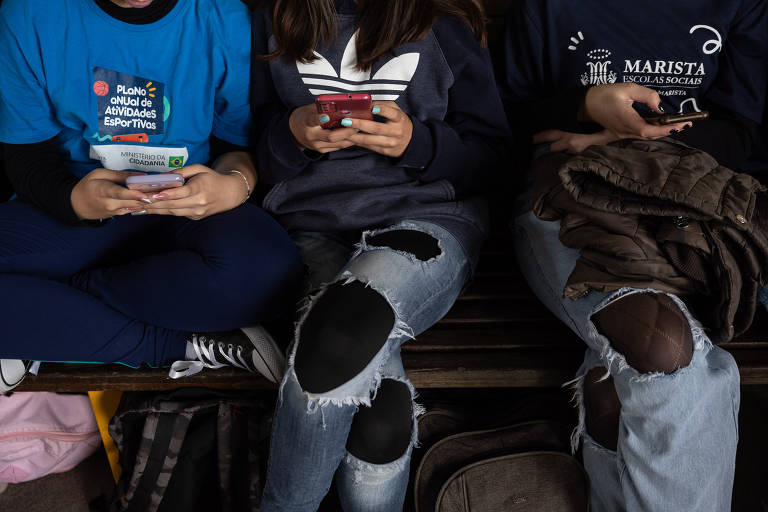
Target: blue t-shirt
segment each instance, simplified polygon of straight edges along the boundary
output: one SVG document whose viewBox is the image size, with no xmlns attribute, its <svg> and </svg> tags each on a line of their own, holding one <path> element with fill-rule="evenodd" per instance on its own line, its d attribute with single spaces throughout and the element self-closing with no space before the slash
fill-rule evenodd
<svg viewBox="0 0 768 512">
<path fill-rule="evenodd" d="M 246 7 L 238 0 L 182 0 L 163 18 L 147 25 L 133 25 L 118 20 L 103 12 L 93 0 L 70 0 L 54 2 L 43 0 L 4 0 L 0 14 L 0 142 L 19 144 L 40 142 L 56 136 L 68 169 L 79 177 L 98 167 L 164 172 L 190 164 L 208 162 L 210 134 L 236 145 L 248 145 L 251 124 L 249 106 L 250 40 L 250 18 Z"/>
<path fill-rule="evenodd" d="M 766 60 L 768 44 L 768 3 L 763 0 L 678 0 L 672 5 L 662 5 L 656 0 L 611 1 L 605 0 L 522 0 L 515 3 L 510 13 L 505 43 L 505 75 L 502 81 L 508 97 L 520 101 L 545 97 L 565 89 L 609 83 L 631 82 L 657 90 L 661 96 L 664 109 L 669 113 L 696 112 L 707 100 L 757 122 L 761 122 L 768 71 Z"/>
</svg>

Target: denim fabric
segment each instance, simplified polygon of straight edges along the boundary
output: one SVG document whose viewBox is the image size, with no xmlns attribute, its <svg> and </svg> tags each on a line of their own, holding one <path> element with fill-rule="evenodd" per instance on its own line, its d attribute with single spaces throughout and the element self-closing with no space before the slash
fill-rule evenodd
<svg viewBox="0 0 768 512">
<path fill-rule="evenodd" d="M 118 362 L 131 366 L 156 365 L 184 357 L 189 332 L 229 330 L 273 319 L 291 310 L 301 277 L 299 254 L 287 233 L 267 214 L 252 203 L 197 221 L 177 217 L 152 215 L 115 217 L 100 228 L 65 225 L 26 202 L 18 200 L 0 204 L 0 295 L 3 299 L 0 320 L 5 329 L 0 345 L 0 357 L 51 361 Z"/>
<path fill-rule="evenodd" d="M 757 298 L 760 304 L 761 303 L 767 310 L 768 308 L 768 288 L 760 287 L 758 289 L 758 294 Z"/>
<path fill-rule="evenodd" d="M 400 345 L 432 325 L 445 315 L 461 291 L 470 274 L 470 263 L 461 246 L 451 233 L 436 225 L 421 221 L 404 221 L 385 229 L 364 233 L 356 249 L 338 236 L 299 232 L 294 238 L 310 271 L 310 281 L 315 287 L 333 282 L 362 281 L 382 295 L 392 307 L 395 314 L 395 324 L 386 343 L 360 373 L 339 387 L 321 394 L 311 394 L 303 390 L 293 365 L 303 321 L 314 303 L 322 298 L 323 287 L 308 299 L 307 307 L 297 327 L 297 336 L 289 352 L 288 366 L 280 390 L 273 428 L 271 451 L 262 511 L 298 512 L 316 510 L 327 492 L 335 473 L 344 511 L 389 512 L 402 509 L 408 479 L 411 451 L 416 438 L 416 417 L 420 408 L 414 404 L 412 443 L 399 459 L 387 464 L 372 464 L 358 459 L 346 451 L 346 441 L 355 414 L 359 406 L 369 406 L 382 379 L 392 379 L 406 383 L 415 396 L 412 386 L 407 382 L 400 356 Z M 427 261 L 421 261 L 410 254 L 389 248 L 367 245 L 368 238 L 383 232 L 404 229 L 425 232 L 438 240 L 441 254 Z"/>
<path fill-rule="evenodd" d="M 689 320 L 695 345 L 691 364 L 671 374 L 640 374 L 628 365 L 622 354 L 614 350 L 607 339 L 598 333 L 591 319 L 593 314 L 625 295 L 638 292 L 659 293 L 653 290 L 623 289 L 613 293 L 592 292 L 577 300 L 564 299 L 562 291 L 579 255 L 578 250 L 565 247 L 558 239 L 560 223 L 542 221 L 529 211 L 516 217 L 514 224 L 517 257 L 523 273 L 537 297 L 587 344 L 586 356 L 574 382 L 580 407 L 580 424 L 573 436 L 575 448 L 583 434 L 584 464 L 590 476 L 592 509 L 597 512 L 630 511 L 728 511 L 730 507 L 738 437 L 737 417 L 740 397 L 738 368 L 731 355 L 710 343 L 699 324 L 679 299 L 672 297 Z M 613 376 L 617 393 L 622 405 L 617 452 L 610 451 L 597 444 L 584 429 L 584 416 L 581 388 L 584 375 L 595 366 L 603 366 Z"/>
</svg>

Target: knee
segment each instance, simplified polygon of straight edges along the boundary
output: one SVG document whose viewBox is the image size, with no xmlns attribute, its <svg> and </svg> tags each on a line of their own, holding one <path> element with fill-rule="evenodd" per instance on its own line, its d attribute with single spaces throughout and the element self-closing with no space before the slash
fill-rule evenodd
<svg viewBox="0 0 768 512">
<path fill-rule="evenodd" d="M 201 284 L 207 292 L 212 293 L 222 302 L 251 304 L 255 301 L 262 306 L 266 299 L 283 303 L 280 297 L 290 295 L 293 303 L 304 272 L 298 250 L 284 229 L 264 211 L 254 205 L 247 204 L 238 208 L 212 216 L 198 223 L 191 224 L 186 228 L 191 231 L 189 250 L 196 252 L 207 271 L 207 277 Z M 225 288 L 229 293 L 220 293 Z"/>
<path fill-rule="evenodd" d="M 301 326 L 294 366 L 297 377 L 303 389 L 312 393 L 324 393 L 341 385 L 359 374 L 385 344 L 395 323 L 394 313 L 388 302 L 379 293 L 360 282 L 356 281 L 348 284 L 336 283 L 329 286 L 313 306 Z"/>
<path fill-rule="evenodd" d="M 598 331 L 608 338 L 614 348 L 625 356 L 627 363 L 640 373 L 660 372 L 669 374 L 690 364 L 693 351 L 693 340 L 689 322 L 674 300 L 667 295 L 656 293 L 635 293 L 617 300 L 594 315 L 593 320 Z"/>
<path fill-rule="evenodd" d="M 361 407 L 354 418 L 347 443 L 347 449 L 349 453 L 361 460 L 374 464 L 384 464 L 397 460 L 405 453 L 411 443 L 413 424 L 413 413 L 411 392 L 407 385 L 401 382 L 389 379 L 384 379 L 370 408 Z"/>
<path fill-rule="evenodd" d="M 612 451 L 616 451 L 617 447 L 621 406 L 612 377 L 603 379 L 606 369 L 601 367 L 594 367 L 585 375 L 583 387 L 585 422 L 586 430 L 595 442 Z"/>
</svg>

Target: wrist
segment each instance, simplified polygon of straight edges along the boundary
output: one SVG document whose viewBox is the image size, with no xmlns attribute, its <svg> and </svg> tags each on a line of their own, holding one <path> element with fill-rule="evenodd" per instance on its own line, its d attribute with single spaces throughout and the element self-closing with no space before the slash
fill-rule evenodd
<svg viewBox="0 0 768 512">
<path fill-rule="evenodd" d="M 226 169 L 221 172 L 230 176 L 235 179 L 240 183 L 240 187 L 244 189 L 245 196 L 239 204 L 245 203 L 250 197 L 252 193 L 251 181 L 248 178 L 245 173 L 239 170 L 235 169 Z"/>
</svg>

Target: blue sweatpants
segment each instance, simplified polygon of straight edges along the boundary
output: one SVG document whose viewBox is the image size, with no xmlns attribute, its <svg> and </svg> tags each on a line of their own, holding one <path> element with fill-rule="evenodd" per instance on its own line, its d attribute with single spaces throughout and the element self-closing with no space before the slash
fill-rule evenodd
<svg viewBox="0 0 768 512">
<path fill-rule="evenodd" d="M 183 358 L 189 333 L 226 330 L 268 321 L 293 310 L 302 270 L 297 250 L 285 231 L 267 213 L 249 202 L 235 209 L 197 221 L 177 217 L 152 215 L 115 217 L 99 228 L 65 225 L 25 201 L 15 200 L 0 205 L 0 358 L 50 361 L 119 362 L 130 366 L 157 365 Z"/>
</svg>

